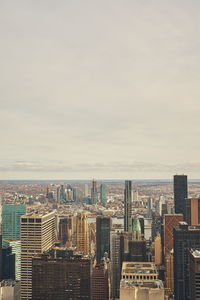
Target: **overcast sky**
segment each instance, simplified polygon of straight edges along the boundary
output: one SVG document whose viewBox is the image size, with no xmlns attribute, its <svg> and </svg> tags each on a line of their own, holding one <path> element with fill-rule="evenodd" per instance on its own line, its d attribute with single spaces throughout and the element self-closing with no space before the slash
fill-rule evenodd
<svg viewBox="0 0 200 300">
<path fill-rule="evenodd" d="M 0 0 L 0 7 L 0 179 L 89 179 L 94 177 L 98 179 L 125 178 L 135 179 L 150 178 L 171 178 L 176 173 L 186 173 L 191 178 L 200 178 L 200 20 L 199 16 L 200 0 L 83 0 Z"/>
</svg>

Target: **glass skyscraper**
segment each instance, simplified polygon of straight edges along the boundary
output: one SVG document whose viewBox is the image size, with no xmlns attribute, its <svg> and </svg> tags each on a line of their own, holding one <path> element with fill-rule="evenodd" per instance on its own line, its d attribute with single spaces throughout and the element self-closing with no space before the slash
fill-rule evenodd
<svg viewBox="0 0 200 300">
<path fill-rule="evenodd" d="M 3 240 L 20 240 L 20 224 L 21 220 L 20 219 L 22 215 L 26 214 L 26 206 L 24 205 L 14 205 L 5 204 L 2 208 L 2 236 Z"/>
</svg>

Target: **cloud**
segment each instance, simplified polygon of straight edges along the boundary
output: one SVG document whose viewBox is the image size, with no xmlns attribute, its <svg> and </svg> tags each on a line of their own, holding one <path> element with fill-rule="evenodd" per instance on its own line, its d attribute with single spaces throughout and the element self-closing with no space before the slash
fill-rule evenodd
<svg viewBox="0 0 200 300">
<path fill-rule="evenodd" d="M 46 164 L 40 163 L 36 163 L 24 161 L 18 161 L 12 164 L 8 164 L 0 167 L 1 172 L 9 171 L 16 172 L 34 172 L 41 173 L 39 172 L 51 173 L 53 172 L 58 173 L 62 172 L 83 173 L 92 174 L 95 172 L 103 173 L 101 172 L 111 172 L 112 175 L 114 172 L 123 173 L 124 176 L 128 172 L 138 173 L 142 172 L 149 172 L 147 173 L 155 172 L 159 172 L 162 176 L 162 174 L 167 172 L 172 174 L 176 171 L 179 173 L 190 172 L 199 173 L 200 166 L 200 162 L 198 163 L 188 163 L 172 165 L 162 164 L 156 164 L 145 162 L 136 162 L 128 163 L 124 162 L 100 163 L 94 163 L 68 164 L 63 162 Z"/>
</svg>

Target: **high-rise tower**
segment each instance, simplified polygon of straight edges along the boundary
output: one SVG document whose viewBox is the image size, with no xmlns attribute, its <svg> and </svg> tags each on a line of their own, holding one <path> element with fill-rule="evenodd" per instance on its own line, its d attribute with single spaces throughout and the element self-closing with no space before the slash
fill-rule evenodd
<svg viewBox="0 0 200 300">
<path fill-rule="evenodd" d="M 76 241 L 77 247 L 77 251 L 82 253 L 83 254 L 87 255 L 89 251 L 88 234 L 88 229 L 87 214 L 83 212 L 79 213 L 78 213 L 77 217 L 76 228 L 76 235 L 77 239 Z"/>
<path fill-rule="evenodd" d="M 105 252 L 108 253 L 109 258 L 110 256 L 110 240 L 111 222 L 111 218 L 109 217 L 101 216 L 97 216 L 96 221 L 96 260 L 98 264 L 99 264 L 104 255 Z"/>
<path fill-rule="evenodd" d="M 132 182 L 130 181 L 125 181 L 124 199 L 124 231 L 129 232 L 133 231 L 132 230 L 132 216 L 131 218 L 132 212 Z"/>
<path fill-rule="evenodd" d="M 191 248 L 196 249 L 200 249 L 200 226 L 190 226 L 185 222 L 180 222 L 178 226 L 174 227 L 174 265 L 174 285 L 175 299 L 178 300 L 189 300 L 187 299 L 194 300 L 189 297 L 190 289 L 192 282 L 190 282 L 189 259 L 189 251 Z"/>
<path fill-rule="evenodd" d="M 101 184 L 100 187 L 100 199 L 101 203 L 106 203 L 107 202 L 106 189 L 106 185 L 105 184 Z"/>
<path fill-rule="evenodd" d="M 56 238 L 55 212 L 51 212 L 46 214 L 31 214 L 25 215 L 21 217 L 21 300 L 28 300 L 32 299 L 32 257 L 36 254 L 40 254 L 45 251 L 49 249 L 54 245 Z"/>
<path fill-rule="evenodd" d="M 174 199 L 175 209 L 175 213 L 178 214 L 182 213 L 185 220 L 186 214 L 186 198 L 188 198 L 188 192 L 187 179 L 187 175 L 175 175 L 174 178 Z"/>
<path fill-rule="evenodd" d="M 96 204 L 98 201 L 98 196 L 97 187 L 97 183 L 94 179 L 92 182 L 91 195 L 91 204 Z"/>
</svg>

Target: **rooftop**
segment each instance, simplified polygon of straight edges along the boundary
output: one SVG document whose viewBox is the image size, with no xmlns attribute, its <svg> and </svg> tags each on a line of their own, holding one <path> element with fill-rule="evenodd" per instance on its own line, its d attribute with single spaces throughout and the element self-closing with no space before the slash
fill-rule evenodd
<svg viewBox="0 0 200 300">
<path fill-rule="evenodd" d="M 164 289 L 163 284 L 164 283 L 160 280 L 150 281 L 142 281 L 128 280 L 122 279 L 120 283 L 120 288 L 131 288 L 129 289 L 136 287 L 143 288 L 160 289 Z"/>
</svg>

